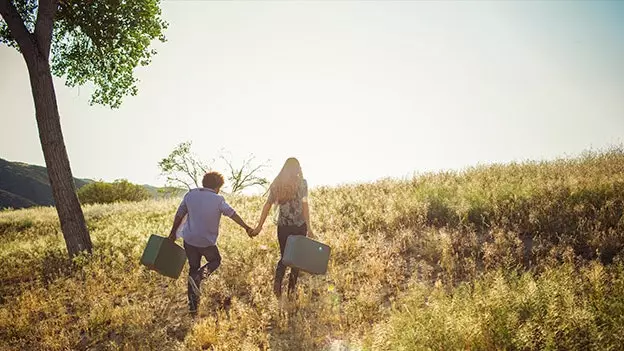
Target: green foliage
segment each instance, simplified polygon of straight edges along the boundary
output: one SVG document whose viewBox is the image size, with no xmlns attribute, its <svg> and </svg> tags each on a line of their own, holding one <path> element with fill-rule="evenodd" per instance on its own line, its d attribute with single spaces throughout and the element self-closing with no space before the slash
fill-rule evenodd
<svg viewBox="0 0 624 351">
<path fill-rule="evenodd" d="M 147 65 L 156 52 L 148 47 L 153 39 L 164 40 L 163 30 L 167 27 L 167 23 L 161 20 L 160 0 L 135 0 L 131 1 L 115 0 L 88 1 L 72 0 L 60 0 L 57 14 L 55 18 L 51 54 L 51 68 L 54 75 L 65 78 L 66 84 L 71 87 L 83 85 L 91 81 L 95 87 L 91 102 L 106 105 L 114 108 L 119 107 L 124 96 L 137 94 L 136 81 L 133 71 L 136 67 Z M 37 2 L 33 0 L 13 0 L 28 30 L 32 33 L 35 25 L 37 6 Z M 6 43 L 10 46 L 17 47 L 4 21 L 0 21 L 0 42 Z"/>
<path fill-rule="evenodd" d="M 37 2 L 36 0 L 21 0 L 19 1 L 14 1 L 15 6 L 18 12 L 23 20 L 26 27 L 31 33 L 34 31 L 36 18 Z M 7 25 L 0 15 L 0 43 L 3 43 L 11 47 L 18 49 L 18 45 L 12 37 L 10 33 Z"/>
<path fill-rule="evenodd" d="M 128 201 L 141 201 L 151 198 L 149 191 L 142 186 L 133 184 L 123 179 L 117 180 L 112 183 L 108 183 L 99 181 L 88 184 L 78 190 L 78 196 L 82 204 L 109 203 Z"/>
</svg>

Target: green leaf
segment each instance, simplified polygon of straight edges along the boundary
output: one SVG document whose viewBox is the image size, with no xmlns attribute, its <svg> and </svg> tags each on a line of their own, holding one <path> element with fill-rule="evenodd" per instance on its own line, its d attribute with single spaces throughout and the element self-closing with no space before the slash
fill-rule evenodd
<svg viewBox="0 0 624 351">
<path fill-rule="evenodd" d="M 160 0 L 61 0 L 55 20 L 51 51 L 51 70 L 54 75 L 65 78 L 66 85 L 71 87 L 83 85 L 89 82 L 93 83 L 95 89 L 90 102 L 118 108 L 125 96 L 137 94 L 137 80 L 134 74 L 135 67 L 148 65 L 157 51 L 149 48 L 153 40 L 166 41 L 163 32 L 168 25 L 161 18 Z M 33 32 L 37 14 L 37 0 L 13 0 L 29 31 Z M 0 42 L 17 48 L 16 42 L 11 36 L 4 21 L 0 21 Z"/>
</svg>

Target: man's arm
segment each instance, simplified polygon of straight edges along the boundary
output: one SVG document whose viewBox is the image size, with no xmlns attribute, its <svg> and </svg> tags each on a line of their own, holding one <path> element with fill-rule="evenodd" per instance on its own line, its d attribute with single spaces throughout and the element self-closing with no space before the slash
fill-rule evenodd
<svg viewBox="0 0 624 351">
<path fill-rule="evenodd" d="M 263 207 L 259 221 L 256 227 L 253 231 L 253 236 L 257 235 L 261 232 L 266 219 L 270 210 L 272 206 L 272 203 L 268 200 L 267 200 Z"/>
<path fill-rule="evenodd" d="M 229 204 L 224 200 L 223 200 L 220 205 L 220 210 L 222 214 L 228 217 L 229 217 L 240 226 L 244 229 L 249 236 L 252 237 L 251 233 L 253 229 L 246 224 Z"/>
<path fill-rule="evenodd" d="M 171 231 L 168 238 L 174 241 L 176 240 L 176 234 L 178 229 L 182 222 L 184 218 L 184 215 L 180 216 L 177 214 L 176 213 Z"/>
<path fill-rule="evenodd" d="M 244 222 L 237 213 L 235 213 L 229 217 L 236 223 L 243 228 L 250 237 L 252 236 L 251 233 L 254 230 Z"/>
<path fill-rule="evenodd" d="M 168 238 L 175 242 L 176 239 L 176 233 L 184 218 L 187 215 L 188 211 L 186 204 L 186 194 L 179 206 L 174 218 L 174 222 L 170 233 Z"/>
</svg>

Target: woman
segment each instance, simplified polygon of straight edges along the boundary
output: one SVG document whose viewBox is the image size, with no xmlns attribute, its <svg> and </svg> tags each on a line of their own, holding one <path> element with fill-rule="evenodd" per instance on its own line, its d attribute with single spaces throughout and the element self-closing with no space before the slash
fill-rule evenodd
<svg viewBox="0 0 624 351">
<path fill-rule="evenodd" d="M 261 217 L 257 226 L 251 235 L 256 235 L 260 233 L 269 212 L 273 204 L 277 204 L 279 208 L 277 235 L 280 248 L 280 258 L 276 268 L 274 280 L 274 292 L 277 297 L 281 297 L 282 283 L 286 270 L 286 266 L 282 262 L 282 258 L 286 244 L 287 238 L 292 235 L 300 235 L 314 237 L 310 225 L 308 201 L 307 202 L 308 190 L 307 183 L 303 176 L 299 161 L 295 158 L 288 158 L 281 170 L 269 188 L 269 195 L 262 211 Z M 299 270 L 291 267 L 288 288 L 289 297 L 294 291 L 298 276 Z"/>
</svg>

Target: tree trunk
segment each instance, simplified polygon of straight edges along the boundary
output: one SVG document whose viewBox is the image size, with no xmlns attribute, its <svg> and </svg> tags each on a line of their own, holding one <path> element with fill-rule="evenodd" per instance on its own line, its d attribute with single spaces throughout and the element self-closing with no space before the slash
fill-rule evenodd
<svg viewBox="0 0 624 351">
<path fill-rule="evenodd" d="M 83 213 L 76 192 L 74 180 L 64 142 L 53 82 L 49 64 L 43 57 L 37 55 L 35 59 L 26 61 L 28 68 L 35 107 L 40 140 L 42 147 L 55 204 L 66 245 L 70 258 L 83 251 L 91 253 L 92 243 L 86 225 Z"/>
</svg>

